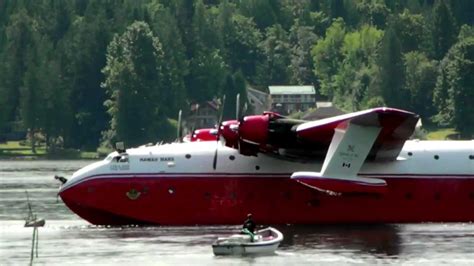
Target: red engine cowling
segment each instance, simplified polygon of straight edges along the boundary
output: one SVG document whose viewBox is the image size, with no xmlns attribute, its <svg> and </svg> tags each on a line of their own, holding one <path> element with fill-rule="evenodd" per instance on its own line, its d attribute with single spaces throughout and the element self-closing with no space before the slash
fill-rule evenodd
<svg viewBox="0 0 474 266">
<path fill-rule="evenodd" d="M 194 130 L 191 135 L 190 137 L 190 141 L 193 142 L 198 141 L 216 141 L 217 139 L 217 130 L 214 128 L 210 128 L 206 129 L 202 129 Z"/>
<path fill-rule="evenodd" d="M 236 120 L 231 120 L 222 122 L 219 131 L 220 135 L 221 134 L 225 141 L 225 145 L 232 148 L 238 148 L 239 135 L 238 130 L 239 122 Z"/>
<path fill-rule="evenodd" d="M 254 144 L 266 144 L 268 138 L 268 134 L 269 116 L 267 115 L 256 115 L 254 116 L 248 116 L 244 117 L 239 126 L 239 133 L 240 139 L 249 143 Z"/>
</svg>

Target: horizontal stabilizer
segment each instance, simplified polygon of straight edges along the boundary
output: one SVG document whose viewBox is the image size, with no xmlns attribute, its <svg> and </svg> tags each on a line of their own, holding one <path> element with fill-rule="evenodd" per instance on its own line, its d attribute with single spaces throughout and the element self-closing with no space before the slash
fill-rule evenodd
<svg viewBox="0 0 474 266">
<path fill-rule="evenodd" d="M 296 172 L 292 174 L 291 178 L 302 184 L 314 189 L 334 195 L 345 193 L 369 193 L 382 194 L 386 192 L 387 186 L 385 180 L 376 178 L 352 177 L 331 177 L 323 176 L 319 173 L 315 172 Z"/>
</svg>

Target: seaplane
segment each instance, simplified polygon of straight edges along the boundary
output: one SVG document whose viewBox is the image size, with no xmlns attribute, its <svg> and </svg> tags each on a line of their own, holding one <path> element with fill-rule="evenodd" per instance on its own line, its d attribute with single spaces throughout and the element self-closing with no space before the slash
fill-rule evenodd
<svg viewBox="0 0 474 266">
<path fill-rule="evenodd" d="M 247 116 L 235 120 L 219 121 L 217 128 L 196 130 L 183 141 L 168 144 L 146 145 L 135 148 L 125 148 L 123 144 L 102 160 L 91 164 L 77 171 L 69 179 L 58 177 L 61 181 L 59 195 L 67 207 L 84 219 L 95 225 L 123 225 L 132 224 L 171 225 L 175 226 L 237 224 L 242 222 L 247 213 L 252 213 L 258 224 L 301 224 L 465 222 L 474 221 L 474 141 L 424 141 L 410 139 L 420 117 L 412 112 L 391 108 L 381 107 L 314 121 L 293 120 L 273 112 Z"/>
</svg>

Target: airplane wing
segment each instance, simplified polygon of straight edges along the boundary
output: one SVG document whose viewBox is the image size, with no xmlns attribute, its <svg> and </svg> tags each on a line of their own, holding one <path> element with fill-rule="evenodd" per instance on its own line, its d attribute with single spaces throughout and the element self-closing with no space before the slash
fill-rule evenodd
<svg viewBox="0 0 474 266">
<path fill-rule="evenodd" d="M 316 158 L 324 155 L 324 160 L 321 172 L 294 172 L 292 178 L 305 185 L 315 189 L 332 193 L 381 193 L 385 191 L 386 184 L 384 180 L 357 176 L 365 161 L 369 160 L 384 161 L 396 160 L 406 140 L 412 135 L 419 117 L 413 113 L 397 109 L 382 107 L 309 122 L 285 118 L 275 113 L 267 112 L 262 115 L 247 116 L 238 121 L 222 122 L 217 133 L 222 136 L 227 146 L 237 148 L 242 155 L 255 156 L 259 153 L 264 153 L 282 155 L 279 150 L 284 150 L 284 156 L 299 157 L 311 157 Z"/>
<path fill-rule="evenodd" d="M 345 131 L 349 125 L 360 126 L 362 131 L 369 131 L 373 128 L 380 128 L 380 132 L 377 134 L 372 147 L 368 155 L 370 159 L 385 160 L 392 160 L 396 159 L 403 146 L 404 142 L 412 135 L 419 117 L 414 113 L 392 108 L 377 108 L 348 114 L 325 119 L 303 123 L 296 128 L 297 136 L 305 141 L 319 143 L 330 143 L 332 146 L 333 137 L 338 135 L 336 131 Z M 357 142 L 361 136 L 354 136 L 353 142 Z"/>
<path fill-rule="evenodd" d="M 412 135 L 419 117 L 412 113 L 401 110 L 389 108 L 378 108 L 301 124 L 296 129 L 297 136 L 306 141 L 320 143 L 330 143 L 322 168 L 320 172 L 294 172 L 292 178 L 305 185 L 319 190 L 337 194 L 352 192 L 375 193 L 384 193 L 387 184 L 381 179 L 359 177 L 358 173 L 367 158 L 379 160 L 391 160 L 396 159 L 402 148 L 405 141 Z"/>
</svg>

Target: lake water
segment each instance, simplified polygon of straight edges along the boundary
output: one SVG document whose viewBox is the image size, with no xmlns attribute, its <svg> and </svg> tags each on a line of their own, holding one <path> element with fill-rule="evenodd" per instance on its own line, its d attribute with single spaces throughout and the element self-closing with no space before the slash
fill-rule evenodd
<svg viewBox="0 0 474 266">
<path fill-rule="evenodd" d="M 219 236 L 224 236 L 238 230 L 240 226 L 196 227 L 120 227 L 110 228 L 90 225 L 68 210 L 56 195 L 59 183 L 53 179 L 54 175 L 70 176 L 74 171 L 91 161 L 0 161 L 0 265 L 29 265 L 30 259 L 32 228 L 23 228 L 27 208 L 25 190 L 27 190 L 35 212 L 38 216 L 46 219 L 46 226 L 39 229 L 39 257 L 34 259 L 34 265 L 288 265 L 328 265 L 379 264 L 434 265 L 444 264 L 455 265 L 474 265 L 474 224 L 453 223 L 445 224 L 398 224 L 358 226 L 354 225 L 322 226 L 274 226 L 285 235 L 285 240 L 275 254 L 270 256 L 244 257 L 214 257 L 210 244 Z"/>
</svg>

